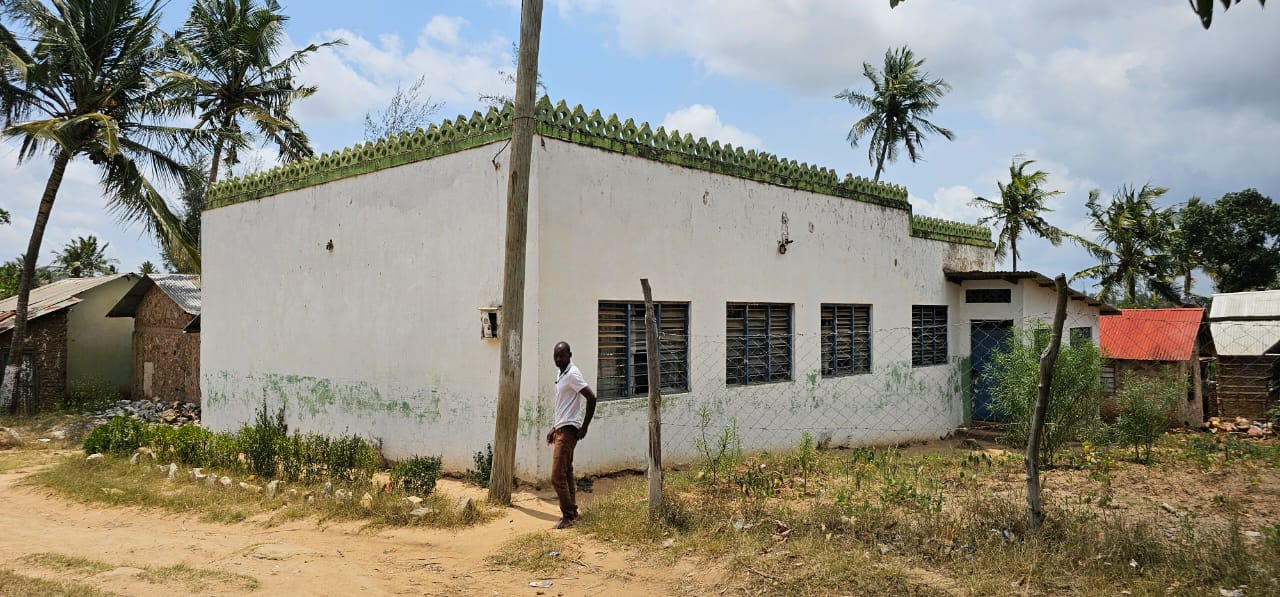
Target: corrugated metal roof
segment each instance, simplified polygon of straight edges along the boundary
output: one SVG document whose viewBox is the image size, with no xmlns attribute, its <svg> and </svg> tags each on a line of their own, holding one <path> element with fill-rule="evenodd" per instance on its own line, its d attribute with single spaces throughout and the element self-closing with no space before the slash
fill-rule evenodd
<svg viewBox="0 0 1280 597">
<path fill-rule="evenodd" d="M 1234 356 L 1254 356 L 1271 353 L 1280 350 L 1280 290 L 1214 294 L 1210 313 L 1210 326 L 1215 348 L 1219 355 Z"/>
<path fill-rule="evenodd" d="M 1099 318 L 1100 346 L 1105 356 L 1115 359 L 1156 361 L 1185 361 L 1194 357 L 1195 343 L 1203 315 L 1203 308 L 1171 308 L 1167 309 L 1122 309 L 1120 315 L 1112 315 Z"/>
<path fill-rule="evenodd" d="M 130 274 L 117 274 L 113 275 L 88 278 L 66 278 L 31 290 L 28 306 L 28 321 L 71 306 L 81 301 L 77 295 Z M 17 296 L 0 301 L 0 332 L 7 332 L 13 328 L 16 320 Z"/>
<path fill-rule="evenodd" d="M 157 287 L 180 308 L 190 315 L 199 315 L 201 308 L 201 285 L 200 277 L 196 275 L 172 274 L 150 274 L 142 277 L 120 300 L 108 313 L 106 317 L 135 317 L 139 306 L 146 293 L 153 287 Z"/>
</svg>

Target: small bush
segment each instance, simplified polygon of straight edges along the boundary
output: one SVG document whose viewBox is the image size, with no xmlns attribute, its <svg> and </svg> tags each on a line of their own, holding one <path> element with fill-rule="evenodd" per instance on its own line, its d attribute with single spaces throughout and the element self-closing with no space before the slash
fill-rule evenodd
<svg viewBox="0 0 1280 597">
<path fill-rule="evenodd" d="M 328 476 L 335 481 L 351 483 L 367 483 L 381 464 L 381 457 L 377 450 L 359 436 L 351 435 L 333 439 L 328 442 L 325 458 Z"/>
<path fill-rule="evenodd" d="M 148 444 L 148 426 L 145 422 L 122 416 L 112 418 L 106 423 L 95 428 L 86 438 L 83 444 L 84 451 L 88 454 L 98 453 L 122 456 L 127 456 L 138 448 Z"/>
<path fill-rule="evenodd" d="M 194 467 L 204 467 L 210 465 L 210 448 L 214 441 L 214 433 L 200 427 L 189 425 L 179 428 L 176 432 L 173 439 L 175 455 L 180 462 L 186 465 Z"/>
<path fill-rule="evenodd" d="M 441 469 L 442 461 L 441 457 L 428 457 L 416 456 L 410 459 L 396 464 L 392 469 L 390 475 L 390 480 L 393 487 L 400 488 L 409 494 L 424 497 L 430 494 L 434 489 Z"/>
<path fill-rule="evenodd" d="M 488 488 L 491 475 L 493 457 L 492 444 L 487 444 L 484 452 L 477 451 L 473 458 L 476 469 L 468 469 L 465 473 L 466 480 L 481 487 Z"/>
<path fill-rule="evenodd" d="M 269 414 L 265 398 L 261 410 L 257 411 L 254 426 L 243 428 L 240 432 L 250 470 L 257 475 L 265 477 L 273 477 L 277 475 L 280 464 L 278 449 L 287 437 L 287 425 L 285 421 L 285 410 L 283 406 L 273 416 Z"/>
<path fill-rule="evenodd" d="M 1084 436 L 1098 426 L 1099 418 L 1101 355 L 1093 343 L 1082 343 L 1072 346 L 1064 341 L 1054 365 L 1054 377 L 1042 437 L 1040 459 L 1047 465 L 1052 465 L 1054 458 L 1067 442 Z M 1006 423 L 1006 430 L 1001 442 L 1016 448 L 1026 448 L 1039 380 L 1039 361 L 1048 339 L 1044 325 L 1033 322 L 1025 328 L 1015 328 L 1004 345 L 993 356 L 993 363 L 984 375 L 992 376 L 992 411 Z"/>
<path fill-rule="evenodd" d="M 1185 383 L 1167 369 L 1157 378 L 1128 374 L 1124 376 L 1116 393 L 1116 401 L 1119 413 L 1115 421 L 1105 427 L 1104 437 L 1117 446 L 1133 448 L 1135 461 L 1150 462 L 1152 450 L 1155 443 L 1167 430 L 1173 409 L 1180 397 L 1184 396 L 1186 391 Z"/>
</svg>

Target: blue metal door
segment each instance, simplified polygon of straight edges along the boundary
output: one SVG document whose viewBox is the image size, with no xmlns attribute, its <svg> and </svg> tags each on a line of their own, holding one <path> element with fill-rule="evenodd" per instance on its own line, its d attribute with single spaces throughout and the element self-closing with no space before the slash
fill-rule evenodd
<svg viewBox="0 0 1280 597">
<path fill-rule="evenodd" d="M 996 351 L 1000 349 L 1010 336 L 1013 322 L 1008 320 L 1001 321 L 971 321 L 971 382 L 973 389 L 973 420 L 992 421 L 998 420 L 990 407 L 991 391 L 995 384 L 987 373 Z"/>
</svg>

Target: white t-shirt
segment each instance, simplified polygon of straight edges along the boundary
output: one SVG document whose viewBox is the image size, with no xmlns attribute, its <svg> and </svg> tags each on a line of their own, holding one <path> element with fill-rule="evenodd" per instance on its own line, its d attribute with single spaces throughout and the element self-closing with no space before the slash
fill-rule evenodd
<svg viewBox="0 0 1280 597">
<path fill-rule="evenodd" d="M 570 425 L 581 429 L 584 418 L 581 396 L 581 390 L 588 385 L 576 365 L 570 363 L 563 373 L 559 374 L 556 385 L 555 429 Z"/>
</svg>

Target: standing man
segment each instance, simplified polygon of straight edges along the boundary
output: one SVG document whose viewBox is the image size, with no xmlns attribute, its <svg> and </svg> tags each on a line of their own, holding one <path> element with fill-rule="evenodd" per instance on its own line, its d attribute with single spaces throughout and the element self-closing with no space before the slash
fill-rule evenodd
<svg viewBox="0 0 1280 597">
<path fill-rule="evenodd" d="M 585 437 L 594 414 L 597 399 L 578 369 L 571 361 L 572 354 L 569 345 L 562 341 L 554 346 L 553 355 L 554 361 L 559 370 L 556 388 L 555 422 L 553 428 L 546 436 L 547 443 L 554 446 L 553 453 L 552 482 L 559 500 L 562 516 L 554 529 L 564 529 L 572 526 L 578 517 L 575 481 L 573 470 L 573 455 L 577 442 Z M 582 398 L 586 399 L 585 418 L 582 407 Z"/>
</svg>

